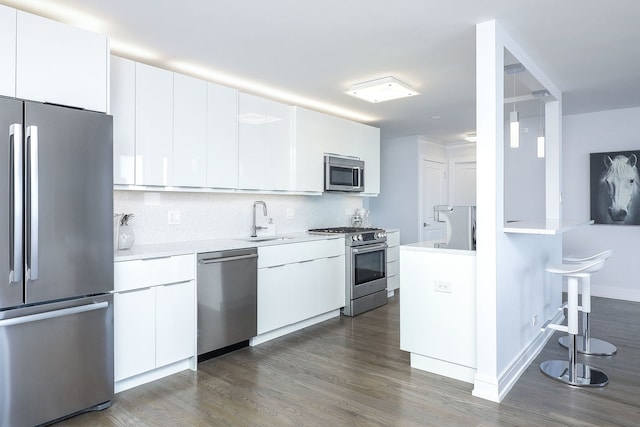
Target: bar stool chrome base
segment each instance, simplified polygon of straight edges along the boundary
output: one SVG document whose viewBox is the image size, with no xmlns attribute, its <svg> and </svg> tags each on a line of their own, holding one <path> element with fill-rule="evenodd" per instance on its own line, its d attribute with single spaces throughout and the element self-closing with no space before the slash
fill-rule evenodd
<svg viewBox="0 0 640 427">
<path fill-rule="evenodd" d="M 544 374 L 553 379 L 568 385 L 579 387 L 603 387 L 607 385 L 609 381 L 608 376 L 604 373 L 587 365 L 579 363 L 577 365 L 575 381 L 572 381 L 569 372 L 569 362 L 564 360 L 551 360 L 540 363 L 540 369 Z"/>
<path fill-rule="evenodd" d="M 587 355 L 600 356 L 611 356 L 617 353 L 617 347 L 609 342 L 595 338 L 590 338 L 589 350 L 585 352 L 585 341 L 583 336 L 576 336 L 576 349 L 578 353 Z M 563 347 L 569 349 L 569 336 L 564 335 L 558 339 L 558 343 Z"/>
</svg>

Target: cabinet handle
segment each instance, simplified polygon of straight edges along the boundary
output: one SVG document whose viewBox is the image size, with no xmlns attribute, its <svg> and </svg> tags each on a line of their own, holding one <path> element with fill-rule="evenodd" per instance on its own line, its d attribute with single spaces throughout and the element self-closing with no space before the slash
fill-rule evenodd
<svg viewBox="0 0 640 427">
<path fill-rule="evenodd" d="M 95 303 L 74 307 L 47 312 L 24 316 L 15 318 L 7 319 L 0 321 L 0 327 L 12 326 L 22 324 L 69 315 L 102 309 L 108 307 L 108 302 Z"/>
<path fill-rule="evenodd" d="M 203 259 L 199 260 L 200 265 L 201 264 L 210 264 L 224 262 L 235 261 L 247 259 L 257 258 L 259 256 L 256 254 L 252 254 L 248 255 L 243 255 L 230 257 L 216 258 Z"/>
</svg>

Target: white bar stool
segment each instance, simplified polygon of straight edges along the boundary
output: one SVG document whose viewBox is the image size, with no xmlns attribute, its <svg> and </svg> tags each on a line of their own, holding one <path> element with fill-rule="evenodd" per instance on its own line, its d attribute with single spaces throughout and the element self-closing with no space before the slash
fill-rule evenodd
<svg viewBox="0 0 640 427">
<path fill-rule="evenodd" d="M 577 352 L 576 339 L 578 332 L 578 281 L 601 269 L 604 264 L 605 259 L 598 259 L 580 264 L 564 264 L 546 267 L 546 271 L 555 274 L 559 274 L 568 278 L 567 322 L 567 326 L 552 324 L 545 325 L 542 329 L 547 328 L 567 332 L 569 340 L 569 360 L 555 360 L 545 361 L 540 364 L 540 370 L 546 375 L 553 379 L 572 386 L 591 387 L 602 387 L 608 384 L 608 378 L 606 374 L 588 365 L 577 362 Z"/>
<path fill-rule="evenodd" d="M 609 342 L 599 339 L 591 337 L 591 327 L 590 323 L 591 305 L 590 274 L 580 280 L 581 289 L 580 292 L 582 296 L 580 309 L 582 312 L 582 335 L 579 335 L 577 341 L 577 351 L 582 354 L 600 356 L 613 356 L 617 351 L 617 347 Z M 576 264 L 588 262 L 600 259 L 607 260 L 612 254 L 613 250 L 608 250 L 592 256 L 584 258 L 578 258 L 566 257 L 563 261 L 568 264 Z M 569 336 L 563 336 L 558 339 L 559 344 L 565 348 L 569 348 Z"/>
</svg>

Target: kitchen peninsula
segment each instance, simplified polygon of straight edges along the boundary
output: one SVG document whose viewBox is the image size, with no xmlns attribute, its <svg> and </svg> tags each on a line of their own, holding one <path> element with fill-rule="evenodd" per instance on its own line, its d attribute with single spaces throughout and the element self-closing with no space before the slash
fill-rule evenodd
<svg viewBox="0 0 640 427">
<path fill-rule="evenodd" d="M 467 382 L 473 383 L 476 365 L 476 250 L 447 249 L 434 247 L 434 242 L 419 242 L 400 246 L 400 275 L 402 294 L 400 317 L 400 348 L 411 353 L 411 367 L 427 371 Z"/>
</svg>

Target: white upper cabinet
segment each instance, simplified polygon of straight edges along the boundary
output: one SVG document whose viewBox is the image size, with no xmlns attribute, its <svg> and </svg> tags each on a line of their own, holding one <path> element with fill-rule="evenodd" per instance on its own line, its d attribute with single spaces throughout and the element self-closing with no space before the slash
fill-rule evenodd
<svg viewBox="0 0 640 427">
<path fill-rule="evenodd" d="M 107 112 L 108 64 L 109 49 L 107 37 L 38 16 L 18 11 L 17 16 L 16 81 L 16 97 L 25 99 L 71 106 L 102 112 Z"/>
<path fill-rule="evenodd" d="M 269 100 L 251 95 L 240 93 L 238 99 L 239 184 L 239 189 L 258 190 L 289 190 L 291 186 L 291 107 Z"/>
<path fill-rule="evenodd" d="M 291 179 L 292 164 L 291 151 L 291 116 L 292 110 L 290 106 L 272 101 L 266 100 L 266 154 L 265 158 L 266 164 L 266 189 L 271 190 L 292 190 Z"/>
<path fill-rule="evenodd" d="M 238 186 L 242 189 L 257 189 L 262 190 L 266 189 L 266 164 L 265 160 L 266 150 L 266 100 L 258 97 L 242 93 L 239 93 L 238 100 L 238 108 L 239 180 Z"/>
<path fill-rule="evenodd" d="M 375 195 L 380 194 L 380 132 L 379 128 L 365 125 L 360 125 L 361 137 L 359 156 L 365 163 L 365 175 L 364 179 L 365 183 L 365 193 Z"/>
<path fill-rule="evenodd" d="M 169 183 L 174 186 L 201 187 L 206 186 L 207 133 L 207 83 L 202 80 L 174 73 L 174 88 L 173 111 L 174 126 L 173 141 L 173 178 Z"/>
<path fill-rule="evenodd" d="M 114 168 L 113 174 L 114 184 L 130 185 L 135 184 L 135 72 L 136 62 L 113 56 L 111 56 L 111 113 L 113 117 L 113 136 L 114 158 L 113 164 Z"/>
<path fill-rule="evenodd" d="M 207 83 L 207 145 L 206 149 L 207 155 L 207 187 L 234 189 L 238 187 L 238 124 L 237 118 L 238 112 L 238 90 L 212 83 Z"/>
<path fill-rule="evenodd" d="M 16 19 L 17 13 L 15 9 L 0 5 L 0 58 L 3 58 L 0 62 L 0 95 L 11 97 L 15 97 L 16 71 Z"/>
<path fill-rule="evenodd" d="M 168 186 L 171 175 L 173 148 L 173 73 L 168 71 L 143 64 L 136 63 L 135 113 L 136 127 L 135 131 L 136 169 L 135 184 L 140 185 L 147 185 Z"/>
<path fill-rule="evenodd" d="M 295 158 L 295 173 L 293 190 L 304 192 L 322 192 L 324 185 L 324 144 L 326 144 L 328 131 L 328 115 L 298 107 L 294 107 L 294 116 L 295 130 L 293 139 Z"/>
</svg>

